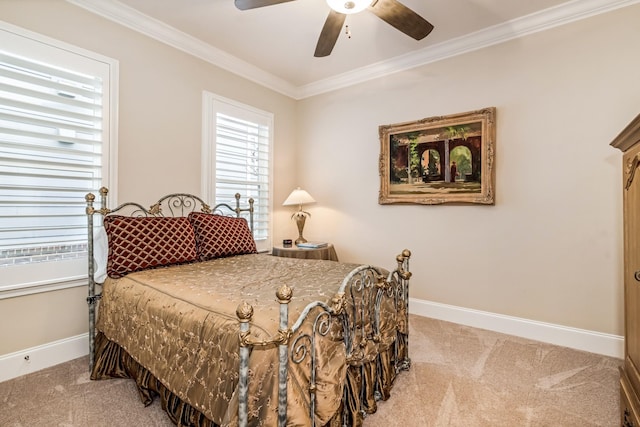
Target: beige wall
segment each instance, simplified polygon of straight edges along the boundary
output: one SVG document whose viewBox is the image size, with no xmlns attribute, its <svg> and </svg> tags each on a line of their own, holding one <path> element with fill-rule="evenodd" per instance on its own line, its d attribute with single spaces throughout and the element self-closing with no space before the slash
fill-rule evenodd
<svg viewBox="0 0 640 427">
<path fill-rule="evenodd" d="M 85 287 L 76 287 L 53 292 L 47 292 L 21 297 L 0 300 L 0 351 L 1 355 L 76 336 L 88 332 L 88 314 L 86 300 L 87 292 Z"/>
<path fill-rule="evenodd" d="M 162 195 L 178 191 L 199 194 L 201 189 L 200 171 L 202 91 L 206 90 L 275 113 L 275 173 L 278 177 L 274 196 L 275 200 L 284 200 L 295 183 L 292 172 L 294 163 L 295 101 L 128 29 L 60 0 L 1 0 L 0 5 L 0 19 L 27 29 L 118 60 L 120 68 L 118 166 L 118 196 L 120 201 L 128 200 L 153 201 Z M 43 344 L 87 331 L 86 290 L 82 288 L 37 295 L 0 300 L 0 355 Z"/>
<path fill-rule="evenodd" d="M 324 95 L 300 101 L 299 140 L 306 143 L 300 153 L 298 173 L 304 177 L 302 184 L 319 202 L 309 209 L 313 215 L 305 229 L 305 238 L 334 241 L 341 260 L 372 263 L 392 267 L 394 255 L 404 248 L 412 249 L 412 297 L 457 306 L 618 335 L 623 335 L 622 297 L 621 153 L 607 145 L 640 111 L 639 68 L 640 6 L 634 6 Z M 496 206 L 424 206 L 378 205 L 378 126 L 489 107 L 497 106 Z"/>
<path fill-rule="evenodd" d="M 412 296 L 421 299 L 619 335 L 622 331 L 620 154 L 607 145 L 640 110 L 640 87 L 637 83 L 640 5 L 628 8 L 342 90 L 297 102 L 60 0 L 0 0 L 0 19 L 118 60 L 120 66 L 118 179 L 120 200 L 151 200 L 171 191 L 200 192 L 201 94 L 204 89 L 275 113 L 275 241 L 297 236 L 288 210 L 279 206 L 294 186 L 303 185 L 316 199 L 304 232 L 307 238 L 335 242 L 341 260 L 393 266 L 394 257 L 402 248 L 412 249 Z M 495 206 L 378 206 L 378 126 L 487 107 L 497 106 L 497 198 Z M 81 288 L 0 301 L 0 355 L 86 332 L 85 290 Z"/>
</svg>

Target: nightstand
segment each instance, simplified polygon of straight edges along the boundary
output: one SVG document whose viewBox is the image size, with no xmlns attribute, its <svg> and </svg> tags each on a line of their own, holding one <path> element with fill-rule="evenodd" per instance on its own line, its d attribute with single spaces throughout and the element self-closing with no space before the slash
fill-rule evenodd
<svg viewBox="0 0 640 427">
<path fill-rule="evenodd" d="M 334 246 L 329 243 L 326 247 L 318 248 L 299 248 L 294 245 L 291 247 L 286 248 L 281 246 L 274 246 L 272 249 L 272 255 L 280 257 L 296 258 L 301 259 L 316 259 L 338 261 L 338 258 Z"/>
</svg>

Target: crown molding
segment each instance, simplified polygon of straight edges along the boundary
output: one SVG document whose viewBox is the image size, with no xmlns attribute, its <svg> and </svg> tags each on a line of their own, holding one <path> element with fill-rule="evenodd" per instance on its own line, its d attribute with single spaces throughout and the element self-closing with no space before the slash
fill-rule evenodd
<svg viewBox="0 0 640 427">
<path fill-rule="evenodd" d="M 406 70 L 477 50 L 563 25 L 603 13 L 635 4 L 640 2 L 640 0 L 574 0 L 566 3 L 490 27 L 416 51 L 387 60 L 302 86 L 298 87 L 298 97 L 301 99 L 343 88 L 398 72 Z"/>
<path fill-rule="evenodd" d="M 487 47 L 621 8 L 640 3 L 640 0 L 574 0 L 522 17 L 499 24 L 476 32 L 413 52 L 301 86 L 297 86 L 232 55 L 137 11 L 115 0 L 66 0 L 68 2 L 148 36 L 256 83 L 297 100 L 306 98 L 350 86 Z"/>
<path fill-rule="evenodd" d="M 226 52 L 174 28 L 115 0 L 108 1 L 102 0 L 66 0 L 70 3 L 166 44 L 261 85 L 290 97 L 296 98 L 297 88 L 290 83 Z"/>
</svg>

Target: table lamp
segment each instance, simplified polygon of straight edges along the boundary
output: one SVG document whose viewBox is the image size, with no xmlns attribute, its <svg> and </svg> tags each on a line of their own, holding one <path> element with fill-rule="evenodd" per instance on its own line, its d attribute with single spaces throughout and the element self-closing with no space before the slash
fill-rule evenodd
<svg viewBox="0 0 640 427">
<path fill-rule="evenodd" d="M 308 242 L 303 236 L 303 230 L 306 219 L 310 214 L 302 210 L 302 204 L 308 204 L 315 203 L 315 201 L 309 194 L 309 193 L 299 187 L 296 187 L 284 202 L 282 206 L 298 205 L 299 210 L 292 215 L 292 219 L 295 219 L 299 234 L 299 237 L 295 241 L 296 244 Z"/>
</svg>

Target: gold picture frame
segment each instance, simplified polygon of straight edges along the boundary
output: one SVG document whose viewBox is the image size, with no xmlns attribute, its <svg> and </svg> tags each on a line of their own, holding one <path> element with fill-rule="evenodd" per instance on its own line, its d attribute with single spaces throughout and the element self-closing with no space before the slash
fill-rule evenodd
<svg viewBox="0 0 640 427">
<path fill-rule="evenodd" d="M 496 133 L 495 120 L 496 111 L 495 106 L 479 110 L 445 116 L 432 117 L 410 122 L 379 126 L 379 133 L 381 149 L 379 162 L 380 178 L 379 204 L 420 204 L 431 205 L 449 203 L 469 203 L 495 205 L 495 137 Z"/>
</svg>

